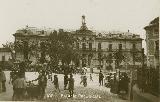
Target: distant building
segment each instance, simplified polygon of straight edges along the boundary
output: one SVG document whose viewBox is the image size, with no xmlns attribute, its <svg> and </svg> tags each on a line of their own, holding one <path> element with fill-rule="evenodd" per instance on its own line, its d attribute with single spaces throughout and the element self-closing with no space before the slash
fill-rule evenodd
<svg viewBox="0 0 160 102">
<path fill-rule="evenodd" d="M 5 48 L 0 48 L 0 66 L 2 67 L 6 67 L 10 65 L 8 65 L 9 63 L 8 64 L 9 60 L 13 57 L 11 57 L 11 53 L 9 49 Z"/>
<path fill-rule="evenodd" d="M 86 16 L 82 16 L 82 25 L 79 30 L 73 31 L 68 32 L 72 34 L 76 40 L 78 41 L 74 43 L 76 51 L 80 56 L 81 58 L 79 62 L 79 66 L 81 67 L 100 68 L 106 70 L 114 70 L 117 68 L 116 61 L 122 59 L 118 64 L 118 68 L 123 69 L 130 68 L 134 65 L 135 66 L 141 66 L 142 60 L 141 61 L 142 53 L 142 40 L 143 40 L 139 35 L 133 34 L 128 31 L 129 32 L 115 32 L 105 33 L 103 34 L 94 32 L 88 29 L 86 24 L 85 17 Z M 40 29 L 33 27 L 27 27 L 24 29 L 17 30 L 17 31 L 14 35 L 15 39 L 15 43 L 17 41 L 25 40 L 23 39 L 28 39 L 28 44 L 31 42 L 37 43 L 37 45 L 40 45 L 40 41 L 41 42 L 45 41 L 48 37 L 47 36 L 54 30 L 50 29 Z M 17 59 L 21 59 L 25 56 L 20 53 L 16 53 L 17 57 Z M 117 58 L 115 57 L 116 55 L 122 58 Z M 41 56 L 39 52 L 38 56 Z M 35 58 L 31 58 L 32 60 Z M 64 30 L 59 30 L 62 31 Z"/>
<path fill-rule="evenodd" d="M 149 23 L 150 24 L 145 27 L 144 28 L 146 32 L 146 38 L 147 54 L 147 65 L 155 68 L 157 67 L 158 69 L 159 65 L 159 17 L 156 18 Z"/>
</svg>

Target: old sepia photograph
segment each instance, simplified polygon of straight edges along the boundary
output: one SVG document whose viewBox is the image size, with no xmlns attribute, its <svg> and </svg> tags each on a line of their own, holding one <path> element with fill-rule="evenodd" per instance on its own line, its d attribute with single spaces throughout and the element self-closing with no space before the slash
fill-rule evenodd
<svg viewBox="0 0 160 102">
<path fill-rule="evenodd" d="M 159 28 L 160 0 L 0 0 L 0 102 L 8 101 L 9 102 L 19 101 L 26 102 L 77 102 L 160 102 L 160 75 L 159 64 L 160 66 L 159 55 L 160 51 L 159 46 Z"/>
</svg>

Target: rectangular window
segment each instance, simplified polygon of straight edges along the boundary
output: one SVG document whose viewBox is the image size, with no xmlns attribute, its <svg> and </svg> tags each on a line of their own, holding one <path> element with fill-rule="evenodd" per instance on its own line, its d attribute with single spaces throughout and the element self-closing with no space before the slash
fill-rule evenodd
<svg viewBox="0 0 160 102">
<path fill-rule="evenodd" d="M 159 29 L 154 29 L 154 34 L 159 34 Z"/>
<path fill-rule="evenodd" d="M 98 49 L 101 49 L 101 43 L 98 43 Z"/>
<path fill-rule="evenodd" d="M 113 50 L 112 49 L 112 44 L 109 44 L 109 51 Z"/>
<path fill-rule="evenodd" d="M 119 44 L 119 50 L 122 50 L 122 44 Z"/>
<path fill-rule="evenodd" d="M 92 50 L 92 43 L 89 43 L 89 50 Z"/>
<path fill-rule="evenodd" d="M 136 49 L 136 44 L 133 44 L 132 47 L 134 49 Z"/>
<path fill-rule="evenodd" d="M 2 61 L 5 61 L 5 56 L 2 56 Z"/>
<path fill-rule="evenodd" d="M 86 50 L 86 43 L 82 43 L 82 49 L 85 50 Z"/>
<path fill-rule="evenodd" d="M 159 51 L 159 41 L 155 41 L 155 50 L 158 51 Z"/>
</svg>

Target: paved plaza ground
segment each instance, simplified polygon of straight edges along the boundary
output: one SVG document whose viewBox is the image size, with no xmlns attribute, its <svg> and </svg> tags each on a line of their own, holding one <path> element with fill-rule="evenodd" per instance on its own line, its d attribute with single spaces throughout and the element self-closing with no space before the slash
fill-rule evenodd
<svg viewBox="0 0 160 102">
<path fill-rule="evenodd" d="M 48 80 L 46 92 L 45 99 L 45 101 L 62 102 L 130 102 L 127 100 L 121 99 L 118 95 L 110 93 L 110 89 L 103 86 L 99 86 L 98 79 L 98 74 L 93 74 L 93 81 L 90 81 L 89 77 L 89 73 L 87 73 L 88 78 L 87 80 L 88 84 L 87 87 L 85 87 L 81 84 L 80 83 L 80 75 L 78 74 L 74 74 L 73 76 L 75 80 L 75 84 L 74 97 L 72 98 L 68 98 L 67 95 L 69 95 L 69 94 L 68 90 L 64 90 L 63 87 L 63 76 L 65 75 L 59 74 L 58 75 L 60 87 L 60 92 L 57 92 L 54 87 L 53 83 L 49 80 Z M 0 93 L 0 101 L 11 101 L 12 99 L 13 91 L 12 86 L 13 85 L 9 84 L 9 72 L 7 71 L 5 72 L 7 79 L 6 83 L 7 91 L 4 93 Z M 38 73 L 34 72 L 27 72 L 25 73 L 26 77 L 26 80 L 32 80 L 37 78 L 38 77 Z M 55 75 L 54 72 L 53 75 Z M 36 81 L 35 84 L 37 83 Z"/>
</svg>

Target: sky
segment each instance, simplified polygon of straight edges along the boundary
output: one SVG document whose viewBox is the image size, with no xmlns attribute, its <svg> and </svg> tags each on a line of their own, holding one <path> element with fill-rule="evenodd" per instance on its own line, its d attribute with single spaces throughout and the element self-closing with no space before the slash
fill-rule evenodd
<svg viewBox="0 0 160 102">
<path fill-rule="evenodd" d="M 41 28 L 42 27 L 51 28 L 55 28 L 55 29 L 59 28 L 70 29 L 79 29 L 81 25 L 81 16 L 84 15 L 86 16 L 86 22 L 89 29 L 101 31 L 118 31 L 127 32 L 128 30 L 133 33 L 138 34 L 143 38 L 145 39 L 145 32 L 144 27 L 149 24 L 150 21 L 159 16 L 160 11 L 160 0 L 0 0 L 0 47 L 8 41 L 14 41 L 14 38 L 12 34 L 14 34 L 18 29 L 23 28 L 27 25 L 29 26 Z M 143 46 L 145 46 L 145 42 L 143 42 Z"/>
</svg>

